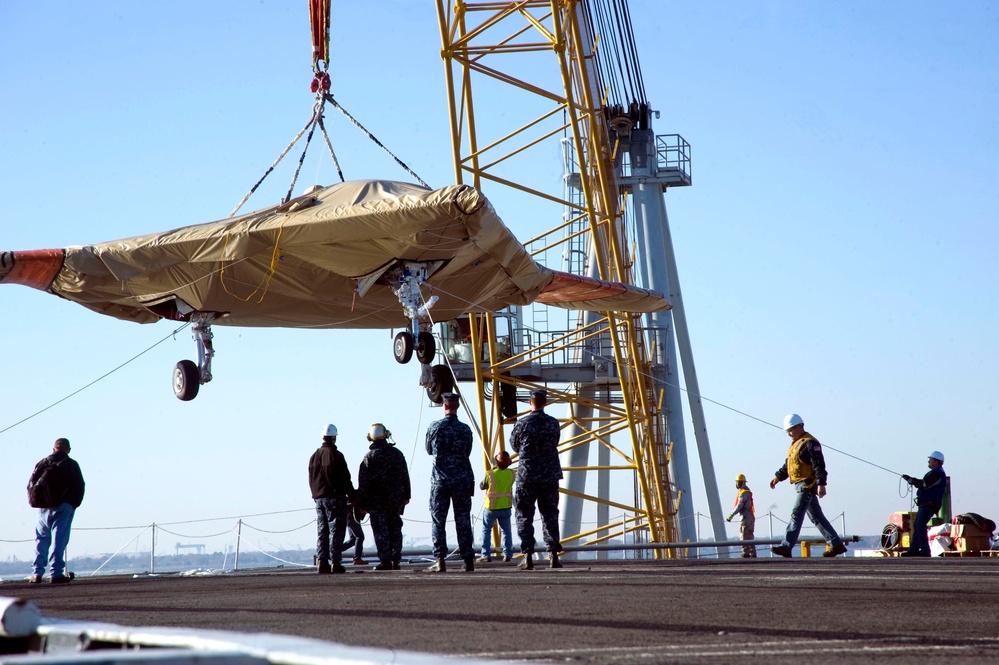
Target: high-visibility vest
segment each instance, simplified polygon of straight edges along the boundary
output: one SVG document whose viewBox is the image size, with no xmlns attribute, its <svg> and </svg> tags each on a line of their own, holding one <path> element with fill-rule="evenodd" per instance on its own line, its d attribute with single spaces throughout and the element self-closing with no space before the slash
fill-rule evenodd
<svg viewBox="0 0 999 665">
<path fill-rule="evenodd" d="M 486 509 L 493 510 L 508 509 L 512 507 L 512 489 L 514 482 L 514 470 L 510 469 L 501 469 L 495 468 L 489 470 L 489 485 L 486 496 Z"/>
<path fill-rule="evenodd" d="M 809 487 L 815 484 L 815 480 L 814 470 L 811 463 L 802 462 L 800 458 L 800 453 L 803 447 L 809 442 L 815 439 L 806 433 L 803 436 L 795 440 L 791 445 L 789 449 L 787 461 L 787 469 L 790 481 L 795 484 L 802 481 L 811 480 Z"/>
<path fill-rule="evenodd" d="M 748 502 L 748 509 L 750 514 L 755 516 L 754 504 L 752 492 L 747 488 L 740 488 L 737 495 L 735 500 L 734 507 L 738 507 L 739 503 L 742 498 L 743 493 L 749 493 Z"/>
</svg>

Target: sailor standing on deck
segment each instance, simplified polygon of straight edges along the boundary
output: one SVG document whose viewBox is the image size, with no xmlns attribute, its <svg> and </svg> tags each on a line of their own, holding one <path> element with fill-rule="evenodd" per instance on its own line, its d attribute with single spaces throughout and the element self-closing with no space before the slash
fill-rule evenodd
<svg viewBox="0 0 999 665">
<path fill-rule="evenodd" d="M 560 437 L 560 426 L 558 420 L 544 412 L 547 401 L 547 392 L 541 388 L 531 391 L 530 403 L 532 411 L 517 422 L 510 435 L 510 448 L 519 454 L 519 461 L 514 498 L 517 528 L 524 560 L 518 567 L 524 570 L 533 570 L 533 555 L 536 543 L 534 527 L 535 503 L 541 514 L 544 538 L 550 557 L 550 568 L 563 568 L 558 555 L 561 550 L 559 524 L 559 481 L 563 476 L 558 449 Z"/>
<path fill-rule="evenodd" d="M 745 475 L 739 473 L 736 478 L 736 487 L 738 491 L 733 512 L 726 518 L 729 523 L 737 514 L 741 516 L 740 531 L 741 540 L 750 542 L 742 546 L 741 558 L 757 558 L 756 546 L 751 543 L 754 539 L 755 521 L 753 495 L 748 486 Z"/>
<path fill-rule="evenodd" d="M 445 417 L 432 423 L 426 432 L 426 452 L 434 457 L 431 478 L 430 508 L 432 520 L 432 539 L 435 562 L 430 568 L 430 572 L 446 572 L 445 560 L 448 553 L 446 538 L 446 524 L 449 508 L 453 505 L 459 552 L 463 560 L 463 571 L 474 572 L 474 556 L 471 520 L 471 509 L 475 480 L 470 461 L 473 439 L 470 427 L 458 420 L 459 396 L 453 392 L 442 395 Z"/>
<path fill-rule="evenodd" d="M 381 422 L 371 425 L 367 438 L 371 443 L 358 471 L 357 507 L 368 513 L 380 563 L 375 566 L 375 570 L 400 570 L 403 539 L 402 532 L 403 521 L 401 516 L 411 497 L 411 488 L 408 467 L 404 455 L 388 440 L 392 433 Z"/>
<path fill-rule="evenodd" d="M 784 539 L 781 544 L 772 548 L 772 552 L 784 557 L 791 557 L 792 549 L 797 541 L 805 514 L 809 517 L 832 548 L 823 553 L 823 557 L 834 557 L 847 551 L 846 546 L 822 512 L 819 500 L 826 495 L 827 474 L 820 442 L 805 431 L 802 418 L 797 414 L 788 414 L 784 420 L 784 429 L 792 441 L 786 460 L 769 484 L 773 490 L 779 482 L 789 478 L 796 488 L 796 496 Z"/>
<path fill-rule="evenodd" d="M 345 569 L 341 563 L 341 550 L 346 528 L 348 501 L 353 501 L 355 492 L 344 456 L 336 447 L 337 427 L 330 423 L 324 428 L 321 447 L 314 452 L 309 461 L 309 482 L 317 513 L 317 543 L 316 554 L 319 574 L 344 573 Z"/>
</svg>

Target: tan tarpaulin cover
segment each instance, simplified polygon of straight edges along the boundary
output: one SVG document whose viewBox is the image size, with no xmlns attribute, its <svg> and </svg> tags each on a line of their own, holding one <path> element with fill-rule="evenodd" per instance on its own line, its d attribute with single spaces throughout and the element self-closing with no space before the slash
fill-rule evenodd
<svg viewBox="0 0 999 665">
<path fill-rule="evenodd" d="M 65 250 L 64 262 L 46 290 L 104 314 L 142 323 L 157 321 L 179 300 L 198 311 L 226 314 L 214 323 L 227 325 L 338 328 L 387 328 L 407 325 L 399 300 L 388 284 L 378 282 L 356 293 L 366 276 L 376 277 L 402 260 L 444 262 L 422 287 L 423 297 L 439 296 L 430 314 L 436 320 L 447 320 L 470 311 L 494 311 L 511 304 L 523 305 L 539 299 L 562 307 L 603 311 L 658 311 L 669 306 L 660 294 L 621 284 L 588 280 L 550 270 L 536 263 L 502 222 L 484 195 L 469 186 L 453 186 L 431 191 L 413 185 L 384 181 L 355 181 L 327 187 L 285 204 L 236 218 L 159 233 Z M 30 267 L 29 256 L 52 261 L 52 250 L 41 252 L 4 252 L 0 280 L 47 288 L 18 274 L 44 275 L 44 266 Z"/>
</svg>

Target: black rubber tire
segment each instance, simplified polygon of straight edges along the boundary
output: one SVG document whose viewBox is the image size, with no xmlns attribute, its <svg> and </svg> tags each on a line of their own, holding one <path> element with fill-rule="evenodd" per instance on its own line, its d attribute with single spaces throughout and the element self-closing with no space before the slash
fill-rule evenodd
<svg viewBox="0 0 999 665">
<path fill-rule="evenodd" d="M 192 400 L 197 396 L 200 386 L 200 372 L 198 367 L 193 361 L 187 360 L 181 360 L 175 366 L 173 373 L 173 389 L 177 398 L 183 401 L 188 401 Z"/>
<path fill-rule="evenodd" d="M 421 364 L 430 364 L 434 359 L 436 355 L 436 345 L 434 337 L 432 333 L 424 331 L 419 333 L 416 342 L 415 351 L 417 359 Z"/>
<path fill-rule="evenodd" d="M 412 333 L 404 331 L 397 334 L 394 339 L 393 346 L 393 353 L 397 362 L 401 364 L 406 364 L 411 360 L 414 350 L 414 339 Z"/>
<path fill-rule="evenodd" d="M 431 367 L 432 382 L 426 389 L 427 397 L 434 403 L 439 404 L 443 402 L 442 394 L 454 391 L 455 382 L 453 375 L 450 370 L 446 365 L 438 364 Z"/>
</svg>

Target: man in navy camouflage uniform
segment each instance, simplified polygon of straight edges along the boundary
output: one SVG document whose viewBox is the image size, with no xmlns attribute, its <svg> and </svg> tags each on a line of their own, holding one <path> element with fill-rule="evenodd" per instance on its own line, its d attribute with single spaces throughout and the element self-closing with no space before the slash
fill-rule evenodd
<svg viewBox="0 0 999 665">
<path fill-rule="evenodd" d="M 547 400 L 547 392 L 541 388 L 531 392 L 530 403 L 532 411 L 517 422 L 510 435 L 510 447 L 519 454 L 519 466 L 517 472 L 514 499 L 517 527 L 524 559 L 519 568 L 527 570 L 533 569 L 533 554 L 535 550 L 534 519 L 536 503 L 541 514 L 543 525 L 543 536 L 549 552 L 551 568 L 562 568 L 558 553 L 561 551 L 559 525 L 559 481 L 563 477 L 558 450 L 560 435 L 560 425 L 557 419 L 544 413 Z"/>
<path fill-rule="evenodd" d="M 316 555 L 319 574 L 344 573 L 345 569 L 341 563 L 341 547 L 344 540 L 347 519 L 348 501 L 353 501 L 355 492 L 344 456 L 336 447 L 337 428 L 331 423 L 323 429 L 323 444 L 311 456 L 309 464 L 309 478 L 312 495 L 315 501 L 317 514 L 317 542 Z"/>
<path fill-rule="evenodd" d="M 391 434 L 380 422 L 371 426 L 367 439 L 372 442 L 359 468 L 356 507 L 370 515 L 370 522 L 380 562 L 374 570 L 399 570 L 401 561 L 403 512 L 411 497 L 409 472 L 404 455 L 387 440 Z"/>
<path fill-rule="evenodd" d="M 473 536 L 471 522 L 471 509 L 475 480 L 469 458 L 472 450 L 473 440 L 470 427 L 458 420 L 459 396 L 453 393 L 446 393 L 442 396 L 445 417 L 432 423 L 426 432 L 426 450 L 434 459 L 431 476 L 430 508 L 432 520 L 432 533 L 433 551 L 436 561 L 430 568 L 430 572 L 442 572 L 446 570 L 445 561 L 448 551 L 446 539 L 446 524 L 449 506 L 453 504 L 455 524 L 460 555 L 464 562 L 463 571 L 470 572 L 474 570 Z"/>
</svg>

